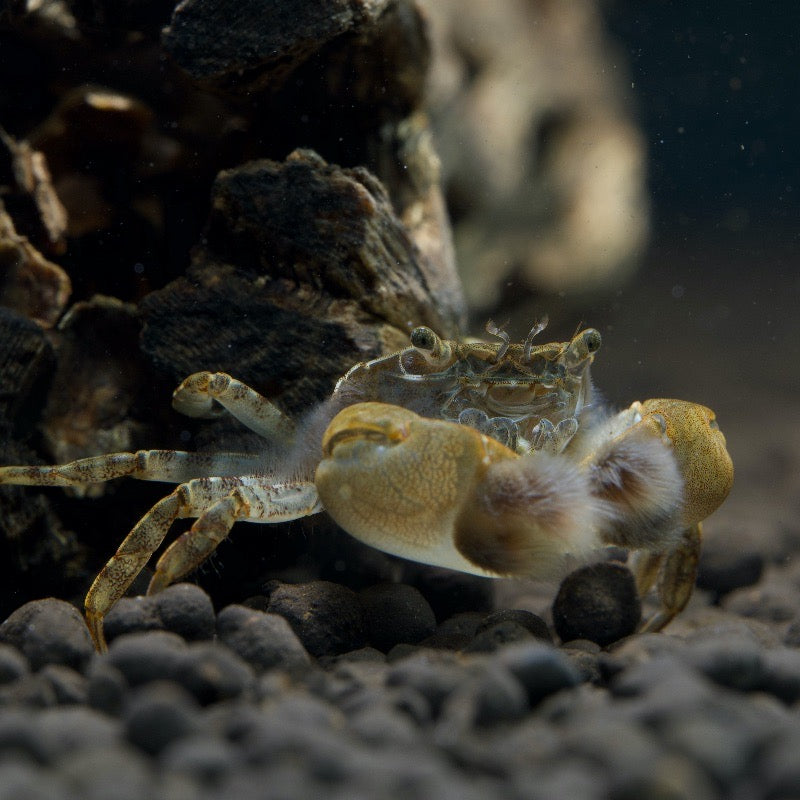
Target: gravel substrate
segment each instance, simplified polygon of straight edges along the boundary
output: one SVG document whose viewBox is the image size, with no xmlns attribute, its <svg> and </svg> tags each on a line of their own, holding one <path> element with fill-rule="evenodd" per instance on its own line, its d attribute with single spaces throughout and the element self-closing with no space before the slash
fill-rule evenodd
<svg viewBox="0 0 800 800">
<path fill-rule="evenodd" d="M 560 644 L 552 624 L 526 608 L 459 608 L 438 621 L 424 591 L 406 584 L 381 584 L 356 592 L 326 580 L 294 585 L 272 582 L 264 596 L 215 611 L 209 597 L 197 586 L 182 583 L 153 598 L 124 599 L 108 616 L 109 655 L 96 655 L 77 609 L 57 599 L 34 600 L 16 611 L 0 627 L 0 800 L 187 798 L 438 798 L 614 798 L 790 798 L 800 796 L 800 635 L 789 585 L 798 586 L 791 568 L 754 569 L 751 552 L 723 560 L 712 552 L 696 600 L 666 634 L 628 635 L 641 609 L 631 605 L 628 576 L 614 563 L 577 571 L 561 587 L 551 612 L 563 637 L 570 631 L 570 613 L 585 637 Z M 606 623 L 594 622 L 584 606 L 596 603 L 605 594 Z"/>
</svg>

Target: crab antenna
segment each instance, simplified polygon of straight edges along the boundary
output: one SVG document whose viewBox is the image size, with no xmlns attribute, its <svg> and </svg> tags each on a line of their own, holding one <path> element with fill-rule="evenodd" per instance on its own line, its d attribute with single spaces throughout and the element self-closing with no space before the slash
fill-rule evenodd
<svg viewBox="0 0 800 800">
<path fill-rule="evenodd" d="M 549 318 L 546 313 L 541 319 L 534 322 L 534 324 L 524 342 L 524 359 L 526 362 L 530 360 L 533 343 L 534 338 L 546 328 L 549 323 Z"/>
<path fill-rule="evenodd" d="M 500 326 L 495 325 L 495 323 L 490 319 L 486 323 L 485 328 L 486 332 L 503 340 L 503 345 L 501 345 L 495 359 L 495 363 L 504 357 L 510 345 L 510 336 L 503 328 L 508 324 L 507 321 Z"/>
</svg>

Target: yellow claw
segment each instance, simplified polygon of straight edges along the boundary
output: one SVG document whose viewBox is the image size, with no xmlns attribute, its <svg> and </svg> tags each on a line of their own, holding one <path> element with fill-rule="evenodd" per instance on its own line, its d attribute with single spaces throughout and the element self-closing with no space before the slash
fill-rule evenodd
<svg viewBox="0 0 800 800">
<path fill-rule="evenodd" d="M 684 502 L 682 514 L 683 521 L 687 526 L 700 522 L 716 510 L 728 495 L 733 485 L 734 473 L 733 463 L 727 451 L 725 437 L 717 424 L 714 412 L 705 406 L 686 401 L 671 399 L 649 399 L 640 404 L 643 420 L 646 424 L 657 425 L 662 433 L 670 440 L 679 470 L 684 480 Z"/>
<path fill-rule="evenodd" d="M 323 458 L 316 471 L 315 484 L 324 508 L 344 530 L 365 543 L 389 553 L 425 563 L 482 575 L 551 576 L 554 562 L 570 552 L 589 550 L 598 545 L 591 518 L 593 511 L 587 482 L 578 465 L 565 458 L 544 453 L 524 458 L 493 439 L 465 425 L 424 418 L 404 408 L 378 403 L 363 403 L 346 408 L 333 419 L 323 439 Z"/>
</svg>

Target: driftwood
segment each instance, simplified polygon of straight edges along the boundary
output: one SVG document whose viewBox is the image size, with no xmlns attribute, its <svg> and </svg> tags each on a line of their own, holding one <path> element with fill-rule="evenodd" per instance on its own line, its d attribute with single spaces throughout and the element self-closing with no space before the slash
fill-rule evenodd
<svg viewBox="0 0 800 800">
<path fill-rule="evenodd" d="M 0 296 L 6 335 L 0 337 L 0 457 L 4 463 L 65 460 L 112 450 L 148 447 L 214 447 L 236 431 L 180 418 L 169 407 L 170 390 L 185 375 L 201 369 L 226 370 L 260 389 L 293 414 L 303 414 L 320 401 L 353 363 L 405 345 L 411 327 L 424 323 L 451 337 L 463 330 L 466 315 L 439 178 L 439 164 L 423 107 L 430 52 L 423 18 L 411 0 L 250 3 L 182 2 L 174 9 L 155 3 L 17 3 L 2 19 L 4 64 L 15 63 L 15 77 L 3 75 L 7 100 L 0 108 L 7 167 L 0 166 L 0 187 L 8 212 L 0 215 Z M 62 492 L 0 491 L 7 554 L 0 576 L 27 587 L 35 564 L 69 565 L 68 573 L 86 580 L 108 554 L 108 514 L 120 520 L 113 530 L 122 533 L 148 504 L 148 486 L 124 484 L 90 491 L 100 499 L 79 506 Z M 81 513 L 81 535 L 92 550 L 76 548 L 65 521 Z M 35 498 L 30 515 L 20 514 L 21 497 Z"/>
</svg>

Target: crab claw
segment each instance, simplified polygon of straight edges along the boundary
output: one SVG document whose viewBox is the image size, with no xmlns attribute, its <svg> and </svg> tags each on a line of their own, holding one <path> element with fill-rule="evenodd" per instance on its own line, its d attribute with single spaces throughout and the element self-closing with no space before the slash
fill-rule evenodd
<svg viewBox="0 0 800 800">
<path fill-rule="evenodd" d="M 686 401 L 671 399 L 650 399 L 641 403 L 642 422 L 655 428 L 669 439 L 681 475 L 684 481 L 684 493 L 682 519 L 686 526 L 700 522 L 716 510 L 729 494 L 733 484 L 734 470 L 731 458 L 727 451 L 725 437 L 720 429 L 713 411 L 707 407 Z"/>
<path fill-rule="evenodd" d="M 591 522 L 593 509 L 587 480 L 575 462 L 543 453 L 522 457 L 491 438 L 465 425 L 422 417 L 404 408 L 378 403 L 360 403 L 344 409 L 331 422 L 323 439 L 323 457 L 314 479 L 321 502 L 335 521 L 354 537 L 385 552 L 422 562 L 481 575 L 550 576 L 554 565 L 566 553 L 590 549 L 599 545 Z"/>
</svg>

